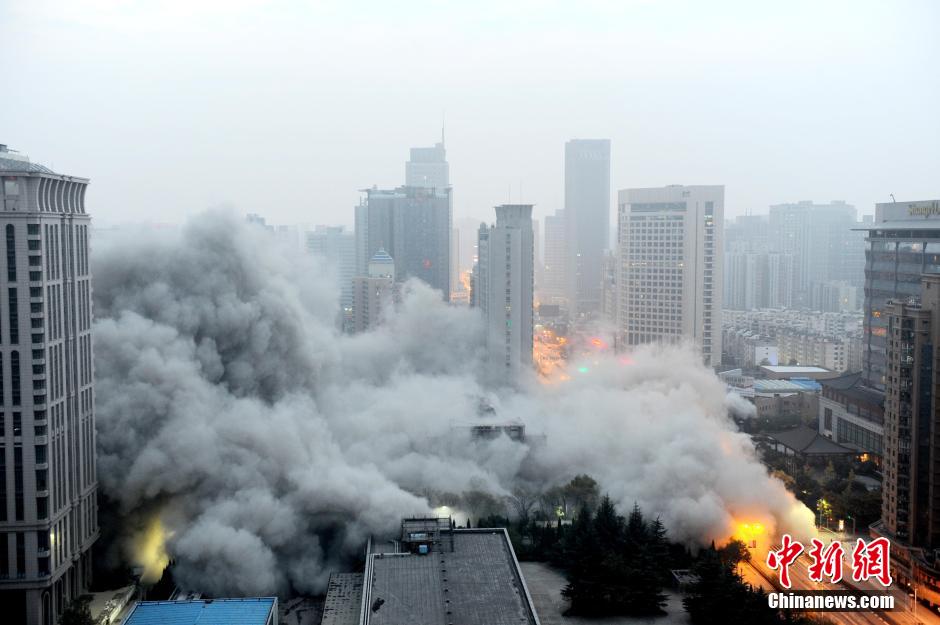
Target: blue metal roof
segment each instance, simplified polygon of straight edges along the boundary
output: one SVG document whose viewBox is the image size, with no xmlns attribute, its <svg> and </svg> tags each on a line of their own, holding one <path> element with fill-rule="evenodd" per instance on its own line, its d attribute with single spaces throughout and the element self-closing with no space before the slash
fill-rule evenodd
<svg viewBox="0 0 940 625">
<path fill-rule="evenodd" d="M 122 625 L 266 625 L 276 603 L 276 598 L 246 598 L 242 599 L 231 599 L 139 602 Z"/>
</svg>

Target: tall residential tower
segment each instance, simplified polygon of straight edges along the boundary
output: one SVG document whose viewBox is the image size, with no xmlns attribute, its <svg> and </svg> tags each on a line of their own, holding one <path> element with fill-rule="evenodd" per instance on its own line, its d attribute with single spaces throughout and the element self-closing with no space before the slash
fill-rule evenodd
<svg viewBox="0 0 940 625">
<path fill-rule="evenodd" d="M 4 247 L 0 284 L 0 484 L 0 609 L 4 622 L 43 625 L 55 624 L 67 604 L 88 589 L 91 575 L 91 547 L 99 533 L 97 520 L 91 288 L 88 252 L 89 219 L 84 204 L 87 179 L 58 174 L 0 146 L 0 226 Z"/>
</svg>

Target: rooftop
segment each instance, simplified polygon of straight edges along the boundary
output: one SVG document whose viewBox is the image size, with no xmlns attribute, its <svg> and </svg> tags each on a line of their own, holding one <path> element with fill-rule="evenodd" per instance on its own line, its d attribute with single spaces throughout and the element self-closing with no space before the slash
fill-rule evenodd
<svg viewBox="0 0 940 625">
<path fill-rule="evenodd" d="M 824 380 L 820 382 L 823 387 L 835 391 L 846 398 L 856 402 L 881 407 L 884 401 L 884 393 L 865 385 L 865 381 L 861 373 L 850 373 L 841 376 Z"/>
<path fill-rule="evenodd" d="M 857 452 L 840 445 L 821 435 L 815 430 L 805 426 L 801 426 L 790 430 L 767 434 L 771 439 L 801 455 L 823 456 L 832 455 L 851 455 Z"/>
<path fill-rule="evenodd" d="M 214 599 L 179 601 L 144 601 L 136 604 L 122 625 L 268 625 L 276 621 L 277 599 L 273 597 L 265 598 Z"/>
<path fill-rule="evenodd" d="M 538 621 L 505 529 L 457 529 L 444 531 L 426 555 L 413 553 L 371 554 L 365 570 L 371 582 L 364 608 L 363 625 L 438 625 L 452 623 L 464 625 L 537 625 Z"/>
<path fill-rule="evenodd" d="M 331 574 L 330 578 L 322 616 L 321 625 L 357 625 L 359 620 L 363 581 L 363 576 L 358 573 L 350 573 L 346 574 Z"/>
<path fill-rule="evenodd" d="M 819 390 L 819 384 L 811 380 L 780 380 L 769 379 L 765 380 L 754 380 L 754 391 L 764 393 L 774 393 L 787 392 L 792 393 Z"/>
<path fill-rule="evenodd" d="M 27 156 L 15 151 L 9 150 L 6 145 L 0 143 L 0 172 L 42 173 L 54 173 L 51 169 L 39 164 L 31 163 Z"/>
<path fill-rule="evenodd" d="M 830 370 L 816 366 L 778 366 L 766 365 L 761 367 L 762 368 L 774 373 L 800 374 L 803 373 L 826 373 Z"/>
</svg>

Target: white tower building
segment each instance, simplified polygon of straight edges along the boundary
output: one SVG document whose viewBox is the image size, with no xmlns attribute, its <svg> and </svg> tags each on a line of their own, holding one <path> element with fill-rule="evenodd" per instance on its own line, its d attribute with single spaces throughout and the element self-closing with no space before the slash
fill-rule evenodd
<svg viewBox="0 0 940 625">
<path fill-rule="evenodd" d="M 95 449 L 91 284 L 88 253 L 89 218 L 83 205 L 88 179 L 57 174 L 0 145 L 0 228 L 3 246 L 0 280 L 0 548 L 0 619 L 5 623 L 48 625 L 57 622 L 67 604 L 88 589 L 91 575 L 91 548 L 98 536 Z"/>
<path fill-rule="evenodd" d="M 724 186 L 687 186 L 675 185 L 659 188 L 629 189 L 619 191 L 619 213 L 618 242 L 620 263 L 617 319 L 620 345 L 631 346 L 654 342 L 678 342 L 690 339 L 700 348 L 706 365 L 717 365 L 721 362 L 722 242 Z"/>
</svg>

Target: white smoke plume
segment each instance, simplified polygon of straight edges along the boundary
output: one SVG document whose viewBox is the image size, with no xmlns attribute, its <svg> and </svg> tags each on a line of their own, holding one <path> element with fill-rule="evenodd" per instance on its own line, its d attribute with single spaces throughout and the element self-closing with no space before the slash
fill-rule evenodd
<svg viewBox="0 0 940 625">
<path fill-rule="evenodd" d="M 757 461 L 750 441 L 730 423 L 723 384 L 686 349 L 643 349 L 633 354 L 631 366 L 607 359 L 566 383 L 547 387 L 527 379 L 518 390 L 484 388 L 480 371 L 481 321 L 476 311 L 447 305 L 421 283 L 408 283 L 401 304 L 378 330 L 353 337 L 334 330 L 339 288 L 315 261 L 283 249 L 268 233 L 224 212 L 210 212 L 193 219 L 180 233 L 158 236 L 143 233 L 95 249 L 96 356 L 99 477 L 104 494 L 116 504 L 124 533 L 129 536 L 159 516 L 169 535 L 167 550 L 176 561 L 175 577 L 185 586 L 217 595 L 321 592 L 330 573 L 360 551 L 368 534 L 395 530 L 402 516 L 430 511 L 427 493 L 481 490 L 500 497 L 519 484 L 542 489 L 587 472 L 626 510 L 636 501 L 650 514 L 661 516 L 672 538 L 695 544 L 728 537 L 742 517 L 805 535 L 813 519 Z M 532 446 L 508 440 L 474 441 L 459 426 L 475 421 L 480 396 L 488 396 L 499 417 L 522 421 L 530 434 L 545 434 L 544 444 Z"/>
</svg>

